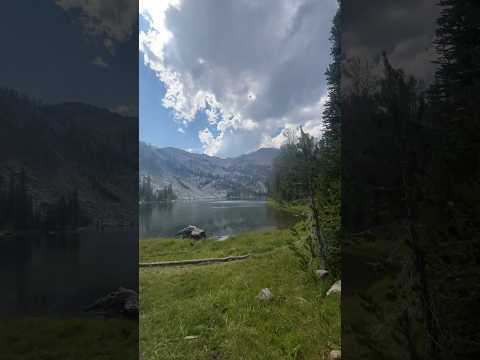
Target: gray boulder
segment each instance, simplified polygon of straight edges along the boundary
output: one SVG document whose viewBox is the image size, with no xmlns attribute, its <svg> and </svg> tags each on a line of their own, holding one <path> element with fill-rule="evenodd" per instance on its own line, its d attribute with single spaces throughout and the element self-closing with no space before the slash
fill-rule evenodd
<svg viewBox="0 0 480 360">
<path fill-rule="evenodd" d="M 327 292 L 326 295 L 328 296 L 334 294 L 340 294 L 341 292 L 341 280 L 339 280 L 335 282 Z"/>
<path fill-rule="evenodd" d="M 329 360 L 341 360 L 341 351 L 339 350 L 332 350 L 329 355 Z"/>
<path fill-rule="evenodd" d="M 97 300 L 92 304 L 84 309 L 88 312 L 95 312 L 110 316 L 119 315 L 130 316 L 134 316 L 138 315 L 138 294 L 133 290 L 121 287 L 116 290 Z"/>
<path fill-rule="evenodd" d="M 263 288 L 256 297 L 257 300 L 260 301 L 268 301 L 272 299 L 273 298 L 273 294 L 271 292 L 269 288 Z"/>
<path fill-rule="evenodd" d="M 178 231 L 176 235 L 177 237 L 181 236 L 183 238 L 189 238 L 197 240 L 206 238 L 206 234 L 205 230 L 193 225 L 190 225 Z"/>
</svg>

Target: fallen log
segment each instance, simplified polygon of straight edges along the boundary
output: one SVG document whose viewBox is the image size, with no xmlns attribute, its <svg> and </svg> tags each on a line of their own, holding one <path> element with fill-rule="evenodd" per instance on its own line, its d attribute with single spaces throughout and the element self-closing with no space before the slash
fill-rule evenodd
<svg viewBox="0 0 480 360">
<path fill-rule="evenodd" d="M 188 260 L 166 261 L 139 263 L 139 267 L 168 267 L 174 266 L 197 265 L 201 265 L 217 263 L 222 263 L 232 261 L 242 260 L 247 258 L 251 255 L 242 255 L 240 256 L 229 256 L 222 258 L 216 258 L 194 259 Z"/>
</svg>

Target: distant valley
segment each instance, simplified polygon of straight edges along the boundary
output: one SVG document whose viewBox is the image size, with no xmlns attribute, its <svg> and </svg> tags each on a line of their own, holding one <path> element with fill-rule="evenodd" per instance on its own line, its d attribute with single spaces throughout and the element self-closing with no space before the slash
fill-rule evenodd
<svg viewBox="0 0 480 360">
<path fill-rule="evenodd" d="M 140 141 L 139 155 L 140 179 L 150 177 L 153 187 L 158 190 L 171 186 L 178 199 L 222 199 L 245 198 L 258 198 L 266 195 L 268 191 L 268 181 L 271 174 L 273 161 L 280 151 L 272 148 L 265 148 L 237 157 L 224 159 L 203 154 L 197 154 L 174 148 L 158 148 Z"/>
</svg>

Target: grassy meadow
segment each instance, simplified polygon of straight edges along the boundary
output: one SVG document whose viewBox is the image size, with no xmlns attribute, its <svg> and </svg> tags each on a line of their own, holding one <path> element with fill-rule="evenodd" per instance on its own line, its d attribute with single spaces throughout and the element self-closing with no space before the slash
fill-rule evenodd
<svg viewBox="0 0 480 360">
<path fill-rule="evenodd" d="M 132 359 L 138 358 L 136 353 L 138 338 L 138 329 L 137 324 L 127 319 L 111 319 L 79 317 L 73 318 L 46 316 L 37 316 L 39 317 L 7 318 L 1 318 L 0 341 L 1 359 L 12 360 L 109 360 Z"/>
<path fill-rule="evenodd" d="M 140 350 L 145 360 L 192 359 L 227 360 L 232 359 L 326 359 L 329 351 L 340 347 L 340 296 L 325 297 L 325 292 L 335 279 L 317 280 L 299 267 L 299 261 L 288 245 L 293 240 L 289 230 L 275 230 L 273 231 L 244 233 L 221 241 L 210 239 L 202 241 L 193 241 L 181 239 L 149 239 L 140 241 L 140 262 L 188 259 L 250 254 L 249 259 L 228 263 L 182 267 L 140 269 Z M 274 296 L 270 301 L 260 302 L 255 299 L 262 288 L 269 288 Z"/>
</svg>

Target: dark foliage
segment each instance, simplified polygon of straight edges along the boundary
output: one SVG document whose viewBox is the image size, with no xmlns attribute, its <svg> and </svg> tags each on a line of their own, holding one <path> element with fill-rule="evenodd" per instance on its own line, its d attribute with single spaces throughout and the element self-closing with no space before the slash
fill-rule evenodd
<svg viewBox="0 0 480 360">
<path fill-rule="evenodd" d="M 334 19 L 330 38 L 332 43 L 331 52 L 332 61 L 326 72 L 328 91 L 328 97 L 322 119 L 325 131 L 320 139 L 316 139 L 304 132 L 302 128 L 286 131 L 287 142 L 281 149 L 280 155 L 275 159 L 272 179 L 270 183 L 270 194 L 277 202 L 302 203 L 308 206 L 309 212 L 306 216 L 308 234 L 305 239 L 313 257 L 320 257 L 327 268 L 334 274 L 340 274 L 340 222 L 341 124 L 341 104 L 342 100 L 341 89 L 341 6 Z"/>
<path fill-rule="evenodd" d="M 0 227 L 15 230 L 61 230 L 76 229 L 79 227 L 88 225 L 88 221 L 81 208 L 79 200 L 78 189 L 74 188 L 68 193 L 59 197 L 57 201 L 47 203 L 36 198 L 32 193 L 31 189 L 32 185 L 24 168 L 17 172 L 11 170 L 8 178 L 8 182 L 3 186 L 0 180 Z"/>
<path fill-rule="evenodd" d="M 119 115 L 108 110 L 81 103 L 46 104 L 11 89 L 0 88 L 0 181 L 4 182 L 2 191 L 7 191 L 8 183 L 15 179 L 16 187 L 22 190 L 23 178 L 28 180 L 27 198 L 22 200 L 19 196 L 15 210 L 10 205 L 8 214 L 2 214 L 2 223 L 19 228 L 32 226 L 31 222 L 38 222 L 38 212 L 49 213 L 49 219 L 65 216 L 53 214 L 62 212 L 53 208 L 62 208 L 64 202 L 67 207 L 72 198 L 78 197 L 84 211 L 83 215 L 93 224 L 97 220 L 111 224 L 123 224 L 129 222 L 134 218 L 138 201 L 137 184 L 138 154 L 136 150 L 138 144 L 136 119 Z M 66 220 L 66 227 L 75 227 L 78 220 L 58 219 L 49 221 L 49 224 L 57 223 L 61 228 Z M 34 202 L 35 214 L 31 215 L 31 209 L 30 201 Z M 12 220 L 12 217 L 23 218 L 20 222 Z M 21 216 L 14 213 L 19 211 L 25 213 Z M 78 221 L 84 223 L 81 216 Z M 61 201 L 62 194 L 66 200 Z"/>
<path fill-rule="evenodd" d="M 442 7 L 435 43 L 439 57 L 435 82 L 426 89 L 418 81 L 390 65 L 387 56 L 383 57 L 383 76 L 375 78 L 370 64 L 351 58 L 344 69 L 350 85 L 343 106 L 343 127 L 342 221 L 344 231 L 359 245 L 350 245 L 348 251 L 354 252 L 373 238 L 383 248 L 391 247 L 390 256 L 377 259 L 379 267 L 391 269 L 384 276 L 391 286 L 380 287 L 373 293 L 363 294 L 364 306 L 372 314 L 370 328 L 356 329 L 358 343 L 363 343 L 371 356 L 383 356 L 393 353 L 388 339 L 394 339 L 401 351 L 398 358 L 453 359 L 473 358 L 480 353 L 478 313 L 473 304 L 480 299 L 477 283 L 480 270 L 480 214 L 478 205 L 480 201 L 480 136 L 479 101 L 480 71 L 479 50 L 480 28 L 478 24 L 480 5 L 477 1 L 444 0 L 439 2 Z M 344 270 L 347 279 L 354 278 L 355 267 L 347 264 Z M 375 330 L 374 323 L 383 326 L 389 332 Z M 346 280 L 345 287 L 354 285 Z M 387 306 L 384 298 L 390 299 Z"/>
</svg>

